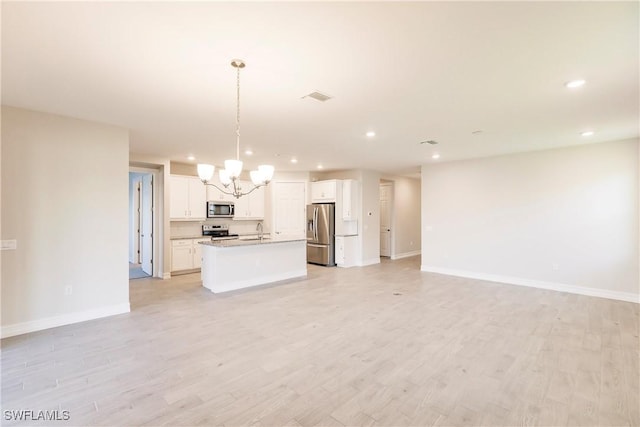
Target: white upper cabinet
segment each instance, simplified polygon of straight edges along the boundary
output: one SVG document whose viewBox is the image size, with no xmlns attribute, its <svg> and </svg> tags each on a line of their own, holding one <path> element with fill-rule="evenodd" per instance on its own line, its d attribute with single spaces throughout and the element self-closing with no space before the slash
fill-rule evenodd
<svg viewBox="0 0 640 427">
<path fill-rule="evenodd" d="M 358 211 L 357 207 L 358 195 L 358 181 L 349 179 L 351 180 L 342 180 L 342 219 L 347 221 L 352 220 L 358 220 Z"/>
<path fill-rule="evenodd" d="M 197 178 L 189 178 L 189 207 L 190 217 L 195 218 L 206 218 L 206 186 Z"/>
<path fill-rule="evenodd" d="M 242 196 L 238 199 L 235 200 L 235 207 L 234 220 L 249 220 L 264 219 L 265 209 L 265 187 L 263 186 L 252 191 L 250 194 Z M 254 187 L 251 181 L 239 181 L 239 185 L 244 192 Z"/>
<path fill-rule="evenodd" d="M 187 220 L 198 220 L 206 218 L 206 191 L 205 187 L 199 179 L 195 177 L 172 175 L 170 178 L 170 219 Z"/>
<path fill-rule="evenodd" d="M 188 196 L 189 190 L 189 183 L 186 177 L 178 176 L 170 176 L 170 219 L 184 219 L 188 218 L 189 200 Z"/>
<path fill-rule="evenodd" d="M 224 193 L 218 189 L 209 185 L 205 187 L 207 192 L 206 197 L 206 201 L 220 201 L 229 202 L 235 200 L 233 196 Z M 224 189 L 223 185 L 220 183 L 218 174 L 215 174 L 209 182 L 219 187 Z"/>
<path fill-rule="evenodd" d="M 338 181 L 336 180 L 328 180 L 324 181 L 317 181 L 311 183 L 311 197 L 313 203 L 327 203 L 336 202 L 336 196 L 337 192 L 336 189 Z"/>
</svg>

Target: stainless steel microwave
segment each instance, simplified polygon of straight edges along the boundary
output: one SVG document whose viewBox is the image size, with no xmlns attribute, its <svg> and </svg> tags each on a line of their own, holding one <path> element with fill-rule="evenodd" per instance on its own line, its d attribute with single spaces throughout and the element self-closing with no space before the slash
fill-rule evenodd
<svg viewBox="0 0 640 427">
<path fill-rule="evenodd" d="M 232 218 L 234 215 L 234 211 L 235 211 L 233 202 L 229 202 L 207 201 L 207 218 Z"/>
</svg>

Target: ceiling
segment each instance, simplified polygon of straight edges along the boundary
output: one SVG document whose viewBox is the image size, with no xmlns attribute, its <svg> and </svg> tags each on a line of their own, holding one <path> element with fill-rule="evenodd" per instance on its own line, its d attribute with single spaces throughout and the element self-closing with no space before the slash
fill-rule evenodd
<svg viewBox="0 0 640 427">
<path fill-rule="evenodd" d="M 131 153 L 158 155 L 186 163 L 188 154 L 218 165 L 235 154 L 235 72 L 230 59 L 241 58 L 248 64 L 241 74 L 241 150 L 252 148 L 252 157 L 241 154 L 248 168 L 264 162 L 274 164 L 277 170 L 315 170 L 319 163 L 327 170 L 357 168 L 404 174 L 414 173 L 421 164 L 631 138 L 639 136 L 639 2 L 297 2 L 192 2 L 2 2 L 2 104 L 10 105 L 117 125 L 130 129 Z M 334 97 L 324 103 L 303 96 L 316 90 Z M 588 81 L 581 89 L 569 90 L 563 84 L 578 77 Z M 595 130 L 592 137 L 581 137 L 582 130 Z M 418 144 L 426 140 L 437 140 L 439 145 Z M 376 131 L 376 137 L 364 136 L 367 131 Z"/>
</svg>

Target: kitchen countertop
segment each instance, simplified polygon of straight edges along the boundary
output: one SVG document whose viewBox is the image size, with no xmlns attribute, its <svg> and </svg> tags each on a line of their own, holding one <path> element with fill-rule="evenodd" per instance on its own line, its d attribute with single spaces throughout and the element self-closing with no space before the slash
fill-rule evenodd
<svg viewBox="0 0 640 427">
<path fill-rule="evenodd" d="M 205 239 L 210 237 L 211 236 L 195 235 L 187 235 L 185 236 L 174 236 L 170 237 L 170 240 L 192 239 L 201 239 L 199 238 Z M 260 234 L 257 232 L 251 232 L 249 233 L 234 233 L 232 234 L 237 234 L 241 238 L 249 236 L 257 236 Z M 267 231 L 265 231 L 263 235 L 268 236 L 271 234 Z"/>
<path fill-rule="evenodd" d="M 265 238 L 261 240 L 259 239 L 253 239 L 249 240 L 243 239 L 226 240 L 207 242 L 202 242 L 199 244 L 210 246 L 223 248 L 230 247 L 272 244 L 293 242 L 302 241 L 306 241 L 306 239 L 289 239 L 283 240 L 275 239 Z"/>
</svg>

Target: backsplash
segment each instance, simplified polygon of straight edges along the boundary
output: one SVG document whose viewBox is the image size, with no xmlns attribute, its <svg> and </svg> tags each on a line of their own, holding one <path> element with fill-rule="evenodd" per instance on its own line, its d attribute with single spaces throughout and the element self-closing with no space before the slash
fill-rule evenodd
<svg viewBox="0 0 640 427">
<path fill-rule="evenodd" d="M 197 221 L 174 221 L 170 222 L 170 232 L 172 238 L 179 237 L 187 237 L 198 236 L 202 234 L 202 224 L 223 224 L 228 225 L 230 234 L 251 234 L 256 232 L 257 224 L 264 221 L 252 220 L 234 221 L 230 219 L 213 219 L 215 220 Z M 269 231 L 265 229 L 265 234 L 269 234 Z"/>
</svg>

